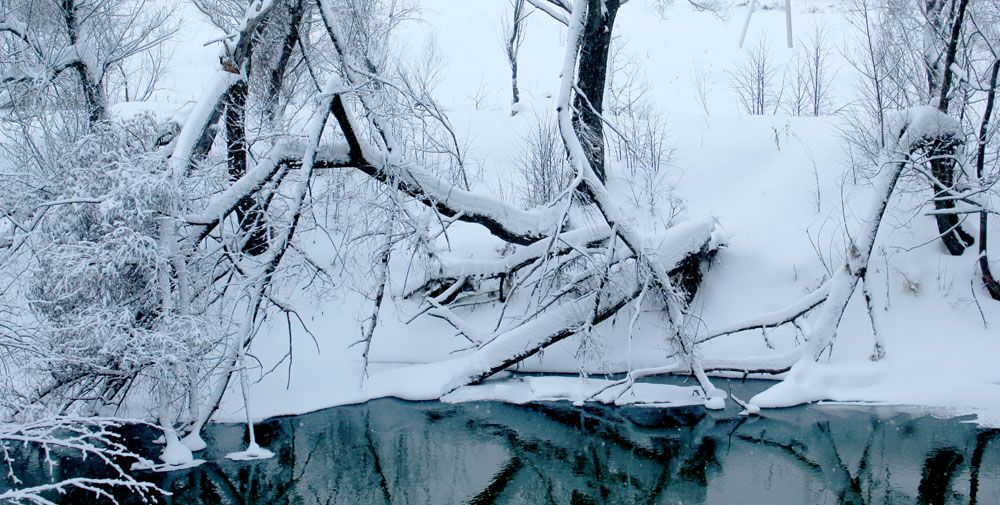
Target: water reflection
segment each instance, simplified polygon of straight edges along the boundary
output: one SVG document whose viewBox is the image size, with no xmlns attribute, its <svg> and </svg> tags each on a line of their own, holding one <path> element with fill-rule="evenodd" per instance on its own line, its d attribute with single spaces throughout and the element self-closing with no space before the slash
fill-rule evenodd
<svg viewBox="0 0 1000 505">
<path fill-rule="evenodd" d="M 163 501 L 169 504 L 334 504 L 387 503 L 676 504 L 914 504 L 1000 504 L 1000 443 L 997 431 L 979 430 L 969 424 L 892 411 L 839 406 L 800 408 L 768 412 L 764 418 L 737 417 L 734 412 L 711 413 L 700 409 L 580 408 L 558 403 L 519 406 L 487 402 L 456 405 L 379 400 L 363 405 L 338 408 L 306 415 L 272 420 L 258 426 L 258 440 L 277 454 L 273 460 L 234 464 L 221 456 L 244 445 L 245 427 L 233 425 L 213 426 L 207 436 L 211 448 L 203 457 L 211 461 L 195 470 L 147 476 L 174 493 Z M 67 497 L 61 503 L 90 503 L 91 496 Z"/>
</svg>

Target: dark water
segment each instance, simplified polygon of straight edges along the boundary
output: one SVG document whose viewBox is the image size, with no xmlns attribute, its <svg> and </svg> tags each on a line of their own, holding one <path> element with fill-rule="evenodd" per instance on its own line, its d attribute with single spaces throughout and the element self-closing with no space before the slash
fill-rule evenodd
<svg viewBox="0 0 1000 505">
<path fill-rule="evenodd" d="M 258 440 L 277 455 L 271 460 L 239 463 L 224 460 L 223 454 L 244 448 L 245 426 L 214 425 L 206 433 L 210 449 L 199 456 L 209 462 L 193 470 L 143 475 L 174 494 L 162 501 L 174 504 L 448 504 L 452 503 L 605 504 L 1000 504 L 1000 433 L 953 419 L 947 420 L 886 407 L 814 406 L 765 412 L 760 418 L 738 417 L 735 410 L 711 413 L 699 408 L 674 409 L 575 407 L 565 402 L 519 406 L 488 402 L 453 405 L 380 400 L 363 405 L 336 408 L 300 416 L 274 419 L 257 426 Z M 92 503 L 92 496 L 63 496 L 59 503 Z"/>
</svg>

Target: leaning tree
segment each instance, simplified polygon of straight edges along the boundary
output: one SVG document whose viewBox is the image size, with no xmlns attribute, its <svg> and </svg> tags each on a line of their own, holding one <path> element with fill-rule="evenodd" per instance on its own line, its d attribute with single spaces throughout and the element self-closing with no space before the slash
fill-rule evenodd
<svg viewBox="0 0 1000 505">
<path fill-rule="evenodd" d="M 68 374 L 54 367 L 34 394 L 37 400 L 57 397 L 59 409 L 122 403 L 135 390 L 153 391 L 159 405 L 155 415 L 166 432 L 185 432 L 193 445 L 235 377 L 249 406 L 248 351 L 268 317 L 298 315 L 282 294 L 290 285 L 315 283 L 328 292 L 338 274 L 304 247 L 304 236 L 327 234 L 340 254 L 362 256 L 371 268 L 371 314 L 361 331 L 365 365 L 391 278 L 402 275 L 403 295 L 422 317 L 444 319 L 469 343 L 449 360 L 393 370 L 371 384 L 370 394 L 427 400 L 486 379 L 570 337 L 601 339 L 601 326 L 626 313 L 632 329 L 641 310 L 654 309 L 670 351 L 660 368 L 633 371 L 612 386 L 625 389 L 644 375 L 671 373 L 694 375 L 709 407 L 720 407 L 725 396 L 707 377 L 712 371 L 781 375 L 798 363 L 815 361 L 831 346 L 847 303 L 865 276 L 880 222 L 900 175 L 927 162 L 948 165 L 964 140 L 959 124 L 939 108 L 913 108 L 891 121 L 868 217 L 850 245 L 844 263 L 822 287 L 783 310 L 699 335 L 687 309 L 700 284 L 702 271 L 721 245 L 712 219 L 677 222 L 656 237 L 643 234 L 607 189 L 603 100 L 615 17 L 624 0 L 527 0 L 565 27 L 566 39 L 555 106 L 558 133 L 573 177 L 546 203 L 524 210 L 475 190 L 463 176 L 459 142 L 427 86 L 388 55 L 386 42 L 394 27 L 413 13 L 403 1 L 317 0 L 257 0 L 247 7 L 225 0 L 197 3 L 227 35 L 218 40 L 219 57 L 204 93 L 176 129 L 112 126 L 92 132 L 116 148 L 89 152 L 87 182 L 69 194 L 57 192 L 37 208 L 58 207 L 88 219 L 52 222 L 45 236 L 16 235 L 17 243 L 37 244 L 31 251 L 58 251 L 80 268 L 72 279 L 50 268 L 52 283 L 23 282 L 44 303 L 33 305 L 43 341 L 49 342 L 84 321 L 109 334 L 123 335 L 122 359 L 98 353 L 45 354 L 45 363 L 87 363 Z M 795 322 L 818 309 L 802 346 L 783 354 L 727 360 L 703 359 L 698 346 L 721 335 Z M 143 256 L 123 260 L 114 272 L 121 288 L 113 297 L 98 290 L 75 291 L 72 308 L 54 303 L 85 281 L 96 279 L 85 269 L 99 253 L 133 250 L 128 244 L 142 244 Z M 461 226 L 479 226 L 505 245 L 503 253 L 460 260 L 448 254 L 449 234 Z M 364 223 L 323 222 L 315 215 L 332 201 L 365 213 Z M 121 225 L 122 208 L 142 210 L 141 230 Z M 69 238 L 85 229 L 93 247 L 81 254 Z M 944 201 L 966 196 L 938 178 L 944 189 L 935 196 Z M 129 169 L 103 175 L 97 167 L 117 162 Z M 409 267 L 401 274 L 391 268 L 397 257 Z M 429 131 L 441 138 L 417 139 L 413 131 Z M 99 301 L 103 312 L 76 310 Z M 191 345 L 177 346 L 180 335 L 194 336 Z M 948 206 L 939 215 L 956 215 Z"/>
<path fill-rule="evenodd" d="M 252 167 L 242 153 L 234 182 L 199 213 L 182 218 L 187 229 L 177 254 L 181 256 L 202 246 L 227 219 L 245 219 L 236 212 L 245 200 L 272 186 L 282 186 L 286 201 L 281 218 L 269 221 L 267 247 L 252 252 L 254 268 L 238 268 L 247 288 L 246 314 L 208 404 L 216 405 L 269 305 L 275 272 L 293 246 L 304 212 L 310 205 L 310 187 L 321 172 L 362 173 L 378 183 L 394 210 L 391 227 L 425 248 L 430 264 L 421 283 L 406 294 L 419 302 L 425 315 L 445 319 L 471 342 L 467 352 L 448 363 L 429 364 L 426 371 L 410 370 L 402 373 L 420 374 L 436 369 L 429 390 L 391 392 L 402 397 L 440 396 L 460 386 L 485 379 L 570 336 L 588 332 L 625 308 L 649 303 L 659 307 L 667 328 L 666 341 L 673 346 L 677 372 L 694 374 L 709 399 L 720 396 L 707 377 L 686 320 L 686 306 L 698 285 L 701 266 L 718 248 L 712 221 L 686 222 L 670 228 L 656 247 L 634 229 L 604 185 L 601 104 L 613 16 L 605 16 L 585 2 L 554 13 L 566 23 L 568 46 L 564 59 L 557 112 L 559 131 L 575 176 L 551 203 L 524 211 L 482 194 L 456 187 L 406 156 L 409 147 L 397 139 L 398 100 L 412 105 L 413 97 L 382 64 L 370 38 L 355 33 L 369 25 L 352 21 L 366 17 L 357 3 L 320 1 L 315 6 L 322 43 L 336 57 L 332 65 L 322 69 L 299 34 L 298 48 L 319 90 L 305 95 L 312 111 L 304 130 L 289 130 L 292 140 L 273 141 Z M 254 76 L 252 48 L 279 4 L 266 2 L 252 7 L 237 36 L 227 40 L 213 84 L 180 130 L 170 156 L 171 171 L 179 178 L 190 172 L 215 137 L 216 124 Z M 511 247 L 507 256 L 476 261 L 453 261 L 435 252 L 440 238 L 457 220 L 481 226 Z M 481 331 L 462 319 L 470 304 L 499 304 L 496 331 Z M 365 339 L 370 344 L 384 289 L 383 273 Z M 379 248 L 377 269 L 387 269 L 396 237 Z M 253 229 L 241 221 L 235 240 L 249 242 Z M 516 322 L 503 320 L 506 311 L 531 311 Z M 212 412 L 209 408 L 193 427 L 196 431 Z M 235 128 L 227 117 L 226 133 Z"/>
</svg>

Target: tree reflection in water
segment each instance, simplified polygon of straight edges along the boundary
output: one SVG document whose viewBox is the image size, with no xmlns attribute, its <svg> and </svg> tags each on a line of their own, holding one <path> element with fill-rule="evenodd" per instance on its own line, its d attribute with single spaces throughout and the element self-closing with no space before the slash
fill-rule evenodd
<svg viewBox="0 0 1000 505">
<path fill-rule="evenodd" d="M 162 501 L 169 504 L 327 504 L 394 503 L 669 504 L 797 503 L 820 504 L 991 504 L 1000 502 L 1000 452 L 993 446 L 998 432 L 959 422 L 886 410 L 836 406 L 816 406 L 766 412 L 763 418 L 738 417 L 733 411 L 714 413 L 698 409 L 575 407 L 565 403 L 515 405 L 487 402 L 456 405 L 382 400 L 271 421 L 257 426 L 259 442 L 277 454 L 272 460 L 243 463 L 227 461 L 221 456 L 244 445 L 245 427 L 220 424 L 209 429 L 207 463 L 193 470 L 147 476 L 174 493 Z M 91 496 L 67 497 L 62 503 L 90 503 Z"/>
</svg>

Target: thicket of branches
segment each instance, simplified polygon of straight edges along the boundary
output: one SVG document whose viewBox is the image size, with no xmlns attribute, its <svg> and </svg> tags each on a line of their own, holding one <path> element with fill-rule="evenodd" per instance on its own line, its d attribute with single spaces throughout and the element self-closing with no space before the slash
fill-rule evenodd
<svg viewBox="0 0 1000 505">
<path fill-rule="evenodd" d="M 877 38 L 870 10 L 859 10 L 868 39 L 864 71 L 875 103 L 866 102 L 879 142 L 866 146 L 879 167 L 871 209 L 842 264 L 822 287 L 782 311 L 699 336 L 687 310 L 706 266 L 720 246 L 713 220 L 671 220 L 653 248 L 605 186 L 609 153 L 642 181 L 635 200 L 653 208 L 661 200 L 670 152 L 659 116 L 642 102 L 640 88 L 606 86 L 615 16 L 625 3 L 614 0 L 526 0 L 564 28 L 567 41 L 553 122 L 541 120 L 520 161 L 527 178 L 526 211 L 479 192 L 469 172 L 464 144 L 434 98 L 435 58 L 418 63 L 398 61 L 390 50 L 395 28 L 415 14 L 405 0 L 256 0 L 248 6 L 227 0 L 199 0 L 196 5 L 227 35 L 218 41 L 219 65 L 209 74 L 205 94 L 181 122 L 149 115 L 125 119 L 110 116 L 108 104 L 117 99 L 107 69 L 148 57 L 169 30 L 165 13 L 144 13 L 128 26 L 103 27 L 128 4 L 106 2 L 60 2 L 35 11 L 35 3 L 5 2 L 0 9 L 2 95 L 11 164 L 3 174 L 1 338 L 6 374 L 0 415 L 14 421 L 55 414 L 91 415 L 130 405 L 161 426 L 169 446 L 182 437 L 191 450 L 204 447 L 198 436 L 233 383 L 239 382 L 250 421 L 251 343 L 269 317 L 294 321 L 298 313 L 285 296 L 302 285 L 327 294 L 360 263 L 370 275 L 353 286 L 371 299 L 370 314 L 360 329 L 365 369 L 397 256 L 409 264 L 399 283 L 420 317 L 441 318 L 467 342 L 467 348 L 446 364 L 426 364 L 432 383 L 405 381 L 386 394 L 429 399 L 483 380 L 575 335 L 586 345 L 602 340 L 602 324 L 618 315 L 652 311 L 659 317 L 668 354 L 662 368 L 630 371 L 615 387 L 625 390 L 645 375 L 674 373 L 694 375 L 709 407 L 719 408 L 726 395 L 711 384 L 710 371 L 781 375 L 798 362 L 814 360 L 832 346 L 843 311 L 867 268 L 881 218 L 903 170 L 913 170 L 931 180 L 936 221 L 951 252 L 972 245 L 959 218 L 977 212 L 983 221 L 980 243 L 984 280 L 989 272 L 985 244 L 988 191 L 995 182 L 992 108 L 997 78 L 993 10 L 967 12 L 968 1 L 928 12 L 928 42 L 941 53 L 921 53 L 925 78 L 887 83 L 890 37 Z M 723 335 L 795 322 L 820 307 L 802 346 L 782 355 L 705 361 L 698 345 Z M 504 255 L 460 262 L 447 255 L 449 230 L 458 222 L 482 227 L 505 244 Z M 775 76 L 757 61 L 744 103 L 750 112 L 773 112 L 778 100 L 759 85 Z M 974 157 L 962 159 L 962 122 L 977 118 Z M 334 257 L 319 257 L 302 237 L 327 236 Z M 486 329 L 468 322 L 469 312 L 487 307 L 494 323 Z M 889 97 L 924 106 L 889 117 Z M 822 91 L 812 92 L 813 113 L 823 111 Z M 822 88 L 823 76 L 815 72 L 813 89 Z M 961 170 L 973 158 L 977 174 Z"/>
</svg>

